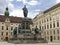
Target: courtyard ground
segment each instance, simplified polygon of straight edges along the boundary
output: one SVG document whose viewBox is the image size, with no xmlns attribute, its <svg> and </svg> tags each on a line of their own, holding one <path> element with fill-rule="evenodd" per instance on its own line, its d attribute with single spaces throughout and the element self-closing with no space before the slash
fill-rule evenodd
<svg viewBox="0 0 60 45">
<path fill-rule="evenodd" d="M 33 44 L 16 44 L 5 42 L 0 42 L 0 45 L 60 45 L 60 43 L 45 43 Z"/>
</svg>

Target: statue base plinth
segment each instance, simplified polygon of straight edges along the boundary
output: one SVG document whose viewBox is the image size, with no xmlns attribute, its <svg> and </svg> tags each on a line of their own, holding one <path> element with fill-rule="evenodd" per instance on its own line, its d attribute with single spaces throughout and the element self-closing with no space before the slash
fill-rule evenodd
<svg viewBox="0 0 60 45">
<path fill-rule="evenodd" d="M 20 33 L 20 37 L 15 38 L 17 39 L 13 38 L 9 41 L 8 40 L 9 43 L 22 44 L 30 44 L 34 43 L 32 44 L 37 43 L 46 43 L 48 42 L 44 39 L 38 36 L 40 36 L 39 34 L 36 38 L 35 40 L 35 36 L 31 34 L 29 36 L 21 34 Z M 18 36 L 19 36 L 19 35 L 18 34 Z"/>
</svg>

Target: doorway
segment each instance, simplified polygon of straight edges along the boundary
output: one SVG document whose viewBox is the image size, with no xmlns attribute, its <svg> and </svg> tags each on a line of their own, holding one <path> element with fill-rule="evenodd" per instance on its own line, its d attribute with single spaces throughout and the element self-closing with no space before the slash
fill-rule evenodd
<svg viewBox="0 0 60 45">
<path fill-rule="evenodd" d="M 8 41 L 8 37 L 5 37 L 5 41 Z"/>
<path fill-rule="evenodd" d="M 53 37 L 51 35 L 50 37 L 50 41 L 52 42 L 53 41 Z"/>
</svg>

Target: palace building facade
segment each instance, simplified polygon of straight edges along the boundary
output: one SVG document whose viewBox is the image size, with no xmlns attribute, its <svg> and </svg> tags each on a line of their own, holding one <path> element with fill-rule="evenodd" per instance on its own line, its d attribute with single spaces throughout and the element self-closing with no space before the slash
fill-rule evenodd
<svg viewBox="0 0 60 45">
<path fill-rule="evenodd" d="M 39 13 L 33 20 L 34 27 L 37 26 L 39 26 L 37 27 L 41 30 L 41 34 L 42 38 L 46 39 L 48 42 L 60 42 L 60 3 L 57 4 L 50 8 L 44 11 Z"/>
</svg>

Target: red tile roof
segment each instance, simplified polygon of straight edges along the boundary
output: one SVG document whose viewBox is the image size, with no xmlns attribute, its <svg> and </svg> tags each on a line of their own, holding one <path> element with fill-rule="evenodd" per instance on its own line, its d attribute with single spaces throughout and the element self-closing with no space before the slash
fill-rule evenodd
<svg viewBox="0 0 60 45">
<path fill-rule="evenodd" d="M 9 19 L 10 17 L 10 22 L 15 23 L 21 23 L 22 22 L 22 18 L 20 17 L 16 17 L 10 16 Z"/>
<path fill-rule="evenodd" d="M 25 20 L 25 19 L 21 17 L 19 17 L 9 16 L 10 22 L 13 23 L 23 23 L 21 22 Z M 2 15 L 0 15 L 0 22 L 4 22 L 5 21 L 5 17 Z M 32 21 L 29 17 L 28 19 L 30 22 L 31 24 L 32 22 Z"/>
</svg>

